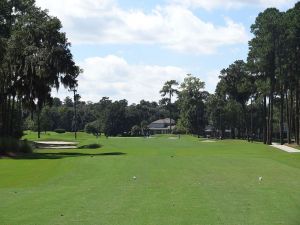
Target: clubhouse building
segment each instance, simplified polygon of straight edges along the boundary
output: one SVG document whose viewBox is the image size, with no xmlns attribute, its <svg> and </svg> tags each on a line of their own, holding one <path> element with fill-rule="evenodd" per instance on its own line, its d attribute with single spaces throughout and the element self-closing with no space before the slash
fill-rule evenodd
<svg viewBox="0 0 300 225">
<path fill-rule="evenodd" d="M 148 127 L 149 129 L 151 134 L 166 134 L 170 133 L 170 118 L 164 118 L 166 119 L 162 119 L 152 122 Z M 175 126 L 175 122 L 172 118 L 171 120 L 171 133 L 174 130 Z"/>
</svg>

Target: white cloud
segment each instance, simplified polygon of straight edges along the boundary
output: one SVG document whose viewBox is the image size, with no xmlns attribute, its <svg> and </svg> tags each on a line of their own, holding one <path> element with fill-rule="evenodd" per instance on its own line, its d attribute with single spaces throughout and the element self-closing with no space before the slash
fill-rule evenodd
<svg viewBox="0 0 300 225">
<path fill-rule="evenodd" d="M 63 22 L 64 28 L 70 38 L 72 43 L 77 44 L 154 44 L 177 51 L 200 54 L 210 54 L 215 52 L 220 46 L 237 44 L 242 43 L 247 43 L 249 38 L 243 25 L 227 19 L 223 26 L 217 26 L 212 23 L 204 21 L 198 17 L 190 10 L 180 5 L 168 5 L 163 7 L 158 6 L 147 13 L 141 10 L 125 10 L 119 7 L 117 3 L 113 0 L 51 0 L 37 0 L 37 4 L 50 10 L 50 14 L 58 16 Z M 194 0 L 185 0 L 188 2 Z"/>
<path fill-rule="evenodd" d="M 206 10 L 211 10 L 217 8 L 225 8 L 227 9 L 244 7 L 245 6 L 249 6 L 266 7 L 284 7 L 291 6 L 298 1 L 294 0 L 171 0 L 171 2 L 182 5 L 182 6 L 196 8 L 202 8 Z"/>
<path fill-rule="evenodd" d="M 102 97 L 107 96 L 114 100 L 127 99 L 131 103 L 137 103 L 143 99 L 149 101 L 158 101 L 161 97 L 159 92 L 165 82 L 172 79 L 182 83 L 184 78 L 189 72 L 182 68 L 173 66 L 141 65 L 131 65 L 123 58 L 113 55 L 109 55 L 105 57 L 94 57 L 85 59 L 83 62 L 79 63 L 80 67 L 84 69 L 84 73 L 80 75 L 78 92 L 84 101 L 89 101 L 98 102 Z M 200 76 L 193 74 L 206 83 L 206 90 L 213 93 L 218 82 L 219 70 L 215 70 Z M 72 95 L 62 88 L 57 92 L 53 91 L 53 96 L 63 98 Z"/>
<path fill-rule="evenodd" d="M 125 59 L 114 55 L 109 55 L 105 57 L 95 57 L 86 59 L 79 65 L 84 69 L 84 73 L 79 78 L 79 85 L 78 92 L 86 102 L 87 100 L 96 102 L 100 100 L 102 97 L 107 96 L 114 100 L 126 99 L 131 103 L 137 103 L 143 99 L 151 101 L 157 101 L 161 98 L 159 92 L 165 81 L 173 79 L 181 82 L 187 73 L 184 69 L 178 67 L 170 66 L 142 65 L 131 65 L 127 63 Z M 58 93 L 53 92 L 54 96 L 63 97 L 69 94 L 63 90 Z"/>
</svg>

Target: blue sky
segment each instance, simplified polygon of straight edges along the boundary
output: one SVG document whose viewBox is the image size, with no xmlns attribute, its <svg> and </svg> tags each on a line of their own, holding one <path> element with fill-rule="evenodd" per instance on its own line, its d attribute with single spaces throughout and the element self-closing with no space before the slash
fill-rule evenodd
<svg viewBox="0 0 300 225">
<path fill-rule="evenodd" d="M 158 101 L 160 97 L 159 92 L 164 82 L 171 79 L 182 81 L 187 73 L 191 73 L 206 82 L 206 88 L 209 92 L 213 93 L 218 80 L 219 71 L 237 59 L 247 59 L 248 42 L 251 38 L 250 27 L 258 13 L 269 7 L 276 7 L 282 10 L 292 7 L 296 1 L 292 0 L 159 0 L 150 1 L 140 0 L 124 1 L 126 0 L 37 0 L 37 5 L 48 9 L 50 14 L 58 17 L 62 22 L 63 28 L 72 44 L 72 52 L 77 64 L 85 70 L 79 79 L 79 92 L 83 100 L 97 102 L 105 95 L 114 100 L 126 99 L 131 103 L 138 103 L 141 99 Z M 61 88 L 58 93 L 53 92 L 54 96 L 63 97 L 71 94 Z"/>
</svg>

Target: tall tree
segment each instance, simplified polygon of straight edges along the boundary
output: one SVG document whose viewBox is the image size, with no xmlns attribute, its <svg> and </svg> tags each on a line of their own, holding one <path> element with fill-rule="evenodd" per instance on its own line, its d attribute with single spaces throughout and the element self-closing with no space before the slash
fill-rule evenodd
<svg viewBox="0 0 300 225">
<path fill-rule="evenodd" d="M 178 94 L 178 90 L 175 87 L 179 85 L 177 81 L 175 80 L 171 80 L 166 82 L 165 83 L 161 90 L 160 91 L 162 97 L 168 96 L 168 97 L 163 99 L 162 102 L 162 103 L 166 104 L 169 110 L 169 115 L 170 119 L 169 124 L 170 134 L 172 129 L 171 127 L 172 125 L 171 120 L 172 122 L 172 97 L 174 94 Z"/>
<path fill-rule="evenodd" d="M 219 77 L 220 81 L 217 87 L 217 91 L 219 95 L 223 95 L 227 100 L 231 100 L 236 101 L 236 103 L 240 104 L 242 110 L 240 114 L 235 114 L 236 118 L 240 119 L 240 123 L 238 123 L 238 137 L 245 136 L 245 135 L 249 136 L 249 129 L 247 121 L 247 114 L 246 105 L 250 97 L 252 92 L 253 82 L 252 78 L 249 73 L 247 65 L 243 60 L 236 61 L 227 68 L 222 70 Z"/>
<path fill-rule="evenodd" d="M 180 110 L 180 118 L 179 123 L 187 132 L 199 135 L 203 134 L 204 129 L 206 124 L 205 111 L 205 103 L 209 95 L 208 92 L 204 91 L 205 83 L 198 78 L 189 74 L 185 78 L 183 82 L 180 86 L 180 91 L 178 95 L 179 97 L 178 102 Z"/>
<path fill-rule="evenodd" d="M 273 124 L 274 100 L 274 96 L 276 80 L 276 73 L 275 75 L 276 67 L 276 56 L 278 49 L 278 43 L 280 31 L 280 21 L 282 18 L 282 14 L 277 9 L 273 8 L 267 8 L 264 12 L 260 13 L 256 19 L 255 23 L 251 27 L 251 31 L 254 35 L 254 37 L 249 43 L 250 47 L 250 51 L 254 51 L 256 53 L 251 53 L 252 55 L 256 54 L 256 60 L 261 64 L 262 74 L 265 74 L 270 83 L 268 97 L 269 101 L 268 108 L 267 125 L 268 123 L 267 138 L 267 144 L 271 144 L 273 136 Z"/>
<path fill-rule="evenodd" d="M 287 72 L 288 76 L 287 80 L 287 84 L 290 94 L 286 93 L 287 98 L 286 101 L 290 103 L 289 113 L 287 114 L 290 118 L 287 118 L 289 127 L 293 124 L 296 143 L 299 145 L 300 143 L 300 108 L 300 66 L 299 68 L 300 60 L 300 2 L 297 2 L 294 7 L 286 12 L 285 17 L 285 25 L 287 36 L 285 42 L 285 46 L 287 49 L 287 54 L 285 54 L 285 59 L 288 59 L 286 63 Z"/>
<path fill-rule="evenodd" d="M 62 26 L 60 22 L 57 18 L 49 16 L 47 12 L 35 6 L 35 0 L 14 0 L 16 1 L 3 0 L 1 7 L 1 31 L 5 30 L 4 41 L 5 50 L 0 65 L 0 94 L 1 98 L 0 107 L 1 111 L 0 136 L 14 136 L 12 129 L 11 130 L 14 119 L 14 114 L 9 113 L 15 110 L 17 105 L 29 110 L 33 111 L 37 110 L 39 115 L 42 107 L 50 100 L 52 88 L 59 88 L 61 82 L 66 87 L 72 87 L 77 83 L 77 79 L 79 69 L 75 64 L 69 48 L 70 46 L 64 33 L 60 31 Z"/>
</svg>

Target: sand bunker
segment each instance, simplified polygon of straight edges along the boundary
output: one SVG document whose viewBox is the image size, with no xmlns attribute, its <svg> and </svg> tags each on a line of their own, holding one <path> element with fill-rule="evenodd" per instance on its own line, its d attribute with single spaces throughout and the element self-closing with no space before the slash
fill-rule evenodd
<svg viewBox="0 0 300 225">
<path fill-rule="evenodd" d="M 213 143 L 217 141 L 211 140 L 204 140 L 200 142 L 209 143 Z"/>
<path fill-rule="evenodd" d="M 36 141 L 34 143 L 37 148 L 48 149 L 73 149 L 78 147 L 75 145 L 79 144 L 76 142 L 72 142 L 56 141 Z"/>
</svg>

